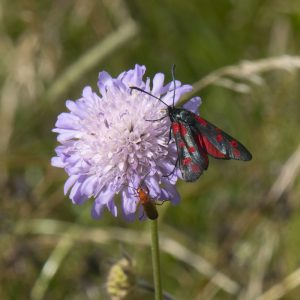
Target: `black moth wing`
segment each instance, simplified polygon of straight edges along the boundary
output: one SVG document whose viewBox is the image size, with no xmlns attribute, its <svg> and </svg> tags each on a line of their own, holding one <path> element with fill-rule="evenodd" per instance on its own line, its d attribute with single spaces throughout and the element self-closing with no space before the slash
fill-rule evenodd
<svg viewBox="0 0 300 300">
<path fill-rule="evenodd" d="M 184 181 L 191 182 L 197 180 L 201 175 L 203 171 L 207 169 L 209 164 L 208 157 L 206 152 L 202 147 L 200 150 L 193 136 L 191 128 L 182 122 L 178 121 L 172 123 L 172 130 L 177 148 L 179 167 Z"/>
<path fill-rule="evenodd" d="M 194 115 L 194 122 L 190 126 L 193 133 L 194 138 L 199 146 L 197 147 L 202 147 L 206 149 L 207 153 L 213 157 L 219 159 L 233 159 L 238 160 L 247 161 L 252 159 L 252 155 L 246 148 L 246 147 L 234 138 L 216 126 L 204 119 L 191 112 L 190 113 Z"/>
</svg>

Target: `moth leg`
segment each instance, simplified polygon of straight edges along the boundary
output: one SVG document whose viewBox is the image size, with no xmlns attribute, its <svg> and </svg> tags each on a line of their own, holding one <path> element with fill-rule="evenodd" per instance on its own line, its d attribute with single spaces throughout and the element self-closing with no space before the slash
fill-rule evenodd
<svg viewBox="0 0 300 300">
<path fill-rule="evenodd" d="M 168 146 L 170 142 L 172 137 L 172 129 L 170 126 L 169 133 L 169 138 L 167 144 Z"/>
<path fill-rule="evenodd" d="M 162 118 L 154 120 L 147 120 L 147 119 L 144 121 L 157 122 L 155 121 L 160 121 L 169 116 L 166 115 L 162 117 Z"/>
</svg>

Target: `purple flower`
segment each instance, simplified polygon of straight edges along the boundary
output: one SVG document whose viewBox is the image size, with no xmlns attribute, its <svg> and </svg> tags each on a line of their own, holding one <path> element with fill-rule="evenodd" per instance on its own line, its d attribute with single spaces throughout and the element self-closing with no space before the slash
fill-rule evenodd
<svg viewBox="0 0 300 300">
<path fill-rule="evenodd" d="M 165 113 L 165 106 L 155 98 L 138 91 L 129 89 L 133 85 L 151 93 L 157 97 L 161 97 L 167 104 L 172 104 L 174 86 L 172 82 L 164 85 L 164 75 L 160 72 L 153 77 L 151 89 L 149 77 L 144 81 L 145 66 L 136 65 L 134 69 L 120 74 L 117 78 L 113 78 L 106 72 L 100 72 L 98 83 L 101 96 L 92 91 L 91 87 L 85 87 L 81 98 L 75 101 L 67 100 L 66 105 L 70 112 L 60 114 L 53 130 L 59 134 L 57 138 L 61 145 L 56 148 L 57 156 L 52 158 L 51 164 L 56 167 L 64 168 L 69 176 L 64 187 L 64 194 L 70 192 L 69 196 L 74 204 L 81 204 L 93 196 L 94 200 L 92 211 L 93 218 L 99 218 L 105 206 L 114 216 L 118 216 L 118 210 L 114 200 L 115 195 L 120 193 L 122 202 L 122 209 L 126 218 L 131 219 L 135 218 L 139 201 L 135 190 L 142 182 L 149 190 L 152 201 L 169 200 L 173 203 L 177 203 L 180 199 L 175 187 L 177 176 L 176 172 L 170 177 L 163 177 L 173 171 L 177 156 L 177 150 L 173 140 L 168 145 L 170 122 L 169 117 L 159 121 L 148 121 L 160 119 Z M 193 88 L 189 85 L 183 85 L 177 80 L 175 102 L 185 93 Z M 194 109 L 198 107 L 200 102 L 194 99 L 189 108 Z M 141 206 L 139 215 L 143 214 Z"/>
</svg>

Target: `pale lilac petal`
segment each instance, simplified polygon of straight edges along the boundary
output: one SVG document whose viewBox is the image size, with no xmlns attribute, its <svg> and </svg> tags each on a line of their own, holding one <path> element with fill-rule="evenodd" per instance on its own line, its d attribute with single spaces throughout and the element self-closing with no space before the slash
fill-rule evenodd
<svg viewBox="0 0 300 300">
<path fill-rule="evenodd" d="M 163 73 L 158 73 L 154 76 L 153 81 L 153 87 L 151 93 L 156 96 L 160 95 L 162 87 L 163 87 L 164 79 L 165 77 Z"/>
<path fill-rule="evenodd" d="M 93 217 L 93 218 L 97 219 L 100 218 L 102 213 L 103 209 L 109 205 L 112 206 L 109 203 L 113 202 L 114 194 L 114 192 L 113 192 L 108 189 L 104 190 L 106 191 L 101 192 L 95 200 L 94 203 L 91 213 Z M 117 213 L 115 208 L 112 215 L 117 216 Z"/>
<path fill-rule="evenodd" d="M 166 200 L 168 200 L 172 202 L 172 204 L 178 204 L 180 201 L 180 196 L 176 189 L 176 187 L 168 182 L 167 180 L 164 180 L 163 185 L 164 183 L 164 189 L 167 193 L 167 195 L 168 195 Z"/>
<path fill-rule="evenodd" d="M 196 114 L 199 114 L 199 108 L 202 102 L 200 97 L 195 97 L 191 99 L 188 102 L 183 105 L 183 109 L 184 108 Z"/>
<path fill-rule="evenodd" d="M 107 205 L 108 210 L 109 210 L 114 217 L 117 217 L 118 212 L 117 211 L 117 207 L 114 202 L 113 200 L 112 200 L 108 202 Z"/>
<path fill-rule="evenodd" d="M 84 88 L 82 93 L 83 99 L 88 99 L 92 97 L 93 97 L 93 92 L 91 87 L 89 86 L 88 86 Z"/>
<path fill-rule="evenodd" d="M 124 214 L 127 215 L 134 214 L 136 210 L 137 204 L 137 197 L 134 196 L 131 190 L 125 189 L 122 193 L 122 197 L 123 201 L 122 202 L 122 206 Z"/>
<path fill-rule="evenodd" d="M 81 119 L 84 119 L 88 115 L 84 108 L 82 106 L 84 105 L 79 101 L 76 102 L 69 100 L 66 101 L 66 106 L 73 114 L 77 116 Z"/>
<path fill-rule="evenodd" d="M 106 89 L 107 83 L 111 81 L 112 79 L 112 78 L 107 72 L 103 71 L 99 73 L 98 82 L 98 87 L 100 91 L 100 93 L 104 96 L 106 93 Z"/>
<path fill-rule="evenodd" d="M 140 221 L 143 221 L 147 219 L 147 216 L 142 205 L 141 204 L 138 208 L 138 212 L 137 214 Z"/>
<path fill-rule="evenodd" d="M 157 178 L 151 177 L 149 177 L 148 182 L 147 180 L 149 190 L 151 191 L 151 197 L 157 197 L 160 193 L 161 188 L 160 187 L 156 179 Z"/>
<path fill-rule="evenodd" d="M 100 218 L 105 207 L 105 203 L 103 203 L 99 201 L 95 200 L 95 201 L 92 208 L 91 212 L 91 216 L 95 219 L 99 219 Z"/>
<path fill-rule="evenodd" d="M 78 175 L 71 175 L 67 180 L 65 183 L 64 188 L 64 195 L 66 195 L 70 189 L 77 181 L 79 177 Z"/>
<path fill-rule="evenodd" d="M 59 133 L 57 140 L 61 143 L 67 142 L 68 141 L 72 139 L 78 139 L 83 135 L 80 132 L 74 129 L 75 130 L 63 129 L 54 129 L 51 131 Z"/>
<path fill-rule="evenodd" d="M 174 96 L 173 89 L 167 93 L 164 97 L 162 97 L 163 100 L 166 104 L 171 105 L 173 104 L 173 97 L 174 99 L 174 104 L 176 104 L 181 97 L 186 93 L 192 91 L 192 86 L 188 85 L 183 85 L 181 86 L 176 88 L 175 97 Z"/>
<path fill-rule="evenodd" d="M 80 130 L 80 125 L 77 123 L 81 120 L 75 115 L 73 115 L 69 113 L 61 113 L 58 117 L 57 121 L 55 125 L 55 126 L 59 128 L 70 129 Z"/>
<path fill-rule="evenodd" d="M 55 167 L 63 168 L 65 167 L 65 163 L 62 161 L 60 157 L 54 157 L 52 158 L 51 159 L 51 165 Z"/>
<path fill-rule="evenodd" d="M 143 76 L 146 70 L 145 66 L 135 65 L 135 69 L 131 70 L 128 71 L 123 74 L 122 75 L 122 82 L 129 86 L 136 86 L 142 88 L 146 85 L 145 84 L 142 79 Z"/>
<path fill-rule="evenodd" d="M 86 178 L 86 180 L 82 183 L 81 190 L 89 197 L 90 197 L 94 194 L 95 188 L 96 188 L 98 179 L 97 176 L 90 176 Z"/>
<path fill-rule="evenodd" d="M 136 220 L 137 215 L 138 215 L 136 211 L 133 213 L 124 214 L 124 210 L 123 212 L 123 215 L 126 221 L 131 222 L 135 220 Z"/>
<path fill-rule="evenodd" d="M 88 201 L 87 195 L 83 194 L 81 191 L 81 183 L 78 179 L 78 181 L 76 181 L 72 188 L 69 196 L 73 203 L 76 204 L 80 205 L 84 203 L 87 199 Z"/>
</svg>

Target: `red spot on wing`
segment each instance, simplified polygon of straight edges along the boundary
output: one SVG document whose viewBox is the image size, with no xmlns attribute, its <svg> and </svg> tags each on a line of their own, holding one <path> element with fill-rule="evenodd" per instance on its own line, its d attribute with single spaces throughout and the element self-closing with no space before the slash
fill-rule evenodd
<svg viewBox="0 0 300 300">
<path fill-rule="evenodd" d="M 234 148 L 233 151 L 233 155 L 237 158 L 239 158 L 241 153 L 240 152 L 240 151 Z"/>
<path fill-rule="evenodd" d="M 181 125 L 180 128 L 180 132 L 182 136 L 185 136 L 187 133 L 187 128 L 186 130 L 185 126 Z"/>
<path fill-rule="evenodd" d="M 207 153 L 214 157 L 219 158 L 224 158 L 227 156 L 221 152 L 209 141 L 207 137 L 203 136 L 203 142 L 205 146 Z"/>
<path fill-rule="evenodd" d="M 196 151 L 195 147 L 189 147 L 188 150 L 189 153 L 194 153 Z"/>
<path fill-rule="evenodd" d="M 181 149 L 182 148 L 185 147 L 185 143 L 181 140 L 178 145 Z"/>
<path fill-rule="evenodd" d="M 184 158 L 182 161 L 183 165 L 185 165 L 185 166 L 190 164 L 192 160 L 190 157 L 186 157 L 188 158 Z"/>
<path fill-rule="evenodd" d="M 193 172 L 199 173 L 200 171 L 200 167 L 196 164 L 192 164 L 191 168 Z"/>
<path fill-rule="evenodd" d="M 208 159 L 206 147 L 201 134 L 197 134 L 199 135 L 195 135 L 194 137 L 198 147 L 198 151 L 200 152 L 202 158 L 204 158 L 205 162 L 205 166 L 203 166 L 205 170 L 207 168 L 208 164 Z"/>
<path fill-rule="evenodd" d="M 223 137 L 222 134 L 219 133 L 216 137 L 216 140 L 219 142 L 223 141 Z"/>
<path fill-rule="evenodd" d="M 202 137 L 202 135 L 200 134 L 196 134 L 198 135 L 194 135 L 194 138 L 196 142 L 199 149 L 203 149 L 204 151 L 205 147 Z"/>
<path fill-rule="evenodd" d="M 180 127 L 179 123 L 174 122 L 170 125 L 172 126 L 172 130 L 175 136 L 178 132 L 179 134 L 180 128 Z"/>
<path fill-rule="evenodd" d="M 201 125 L 206 126 L 207 125 L 207 121 L 203 119 L 197 115 L 195 117 L 196 119 Z"/>
<path fill-rule="evenodd" d="M 230 143 L 232 146 L 236 148 L 238 146 L 238 142 L 235 140 L 231 140 Z"/>
</svg>

